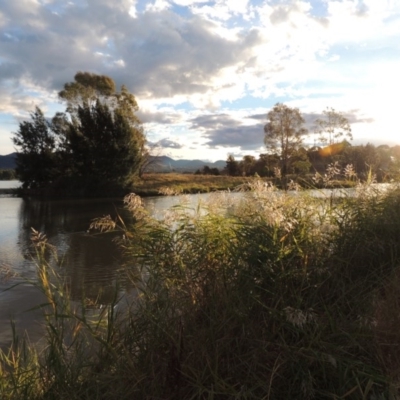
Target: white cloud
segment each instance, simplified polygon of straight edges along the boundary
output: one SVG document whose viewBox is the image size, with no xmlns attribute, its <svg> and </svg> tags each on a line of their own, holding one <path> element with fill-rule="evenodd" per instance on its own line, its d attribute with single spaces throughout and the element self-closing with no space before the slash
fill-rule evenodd
<svg viewBox="0 0 400 400">
<path fill-rule="evenodd" d="M 146 6 L 146 11 L 155 12 L 163 11 L 168 9 L 172 6 L 171 5 L 167 0 L 155 0 L 154 3 L 151 3 Z"/>
<path fill-rule="evenodd" d="M 221 106 L 227 102 L 234 104 L 235 110 L 223 109 L 235 122 L 236 134 L 250 122 L 239 120 L 245 117 L 246 107 L 240 107 L 240 100 L 251 97 L 269 106 L 278 101 L 299 105 L 306 111 L 315 112 L 327 106 L 348 110 L 357 108 L 371 114 L 379 127 L 388 131 L 395 126 L 395 106 L 388 100 L 399 90 L 397 72 L 399 67 L 396 56 L 400 46 L 400 3 L 393 0 L 331 0 L 326 2 L 294 0 L 282 2 L 261 2 L 229 0 L 155 0 L 151 2 L 123 0 L 113 3 L 107 0 L 70 1 L 52 0 L 0 0 L 0 113 L 6 116 L 24 116 L 36 103 L 50 111 L 58 107 L 56 92 L 80 70 L 110 75 L 119 85 L 124 84 L 136 95 L 144 116 L 156 118 L 153 122 L 146 120 L 146 125 L 153 136 L 159 140 L 165 138 L 184 145 L 186 150 L 201 149 L 209 137 L 217 144 L 219 139 L 207 130 L 207 138 L 192 130 L 190 120 L 200 115 L 222 113 Z M 229 146 L 229 134 L 220 138 Z M 366 124 L 362 129 L 370 130 L 373 124 Z M 191 145 L 197 138 L 199 144 Z"/>
<path fill-rule="evenodd" d="M 172 0 L 173 3 L 182 6 L 189 6 L 194 5 L 200 3 L 206 3 L 210 0 Z"/>
<path fill-rule="evenodd" d="M 245 19 L 249 18 L 251 11 L 249 7 L 249 0 L 243 0 L 239 1 L 235 0 L 217 0 L 211 5 L 197 5 L 193 5 L 191 8 L 193 13 L 214 21 L 217 20 L 223 21 L 227 21 L 232 18 L 239 15 Z"/>
</svg>

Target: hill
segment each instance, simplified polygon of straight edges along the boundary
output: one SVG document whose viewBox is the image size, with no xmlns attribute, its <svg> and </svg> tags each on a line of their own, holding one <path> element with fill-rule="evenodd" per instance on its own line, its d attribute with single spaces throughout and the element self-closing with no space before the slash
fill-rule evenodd
<svg viewBox="0 0 400 400">
<path fill-rule="evenodd" d="M 181 172 L 194 172 L 198 169 L 202 169 L 204 166 L 208 166 L 211 168 L 223 169 L 227 163 L 221 159 L 215 162 L 207 162 L 200 160 L 191 160 L 185 159 L 175 160 L 167 156 L 158 156 L 156 157 L 152 157 L 151 161 L 149 165 L 148 170 L 154 172 L 168 172 L 172 171 Z M 14 169 L 16 165 L 15 164 L 15 160 L 16 152 L 6 155 L 0 155 L 0 169 Z"/>
<path fill-rule="evenodd" d="M 219 160 L 215 162 L 208 162 L 196 159 L 197 160 L 193 160 L 183 159 L 175 160 L 167 156 L 159 156 L 157 157 L 153 157 L 148 168 L 150 170 L 155 172 L 160 171 L 166 172 L 170 171 L 183 172 L 194 172 L 199 169 L 201 169 L 205 166 L 209 166 L 211 168 L 215 168 L 222 169 L 226 166 L 226 162 L 222 160 Z"/>
<path fill-rule="evenodd" d="M 7 155 L 0 155 L 0 169 L 15 169 L 15 160 L 16 154 L 15 152 Z"/>
</svg>

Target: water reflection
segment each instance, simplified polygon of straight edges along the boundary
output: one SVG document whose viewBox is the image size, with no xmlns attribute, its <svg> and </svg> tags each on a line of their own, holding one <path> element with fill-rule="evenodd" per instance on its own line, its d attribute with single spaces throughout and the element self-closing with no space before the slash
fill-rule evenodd
<svg viewBox="0 0 400 400">
<path fill-rule="evenodd" d="M 99 200 L 82 200 L 54 201 L 31 199 L 23 201 L 20 212 L 19 244 L 21 253 L 31 255 L 35 252 L 31 245 L 30 231 L 31 227 L 46 234 L 50 244 L 55 246 L 57 250 L 60 272 L 69 283 L 72 298 L 77 300 L 87 298 L 93 301 L 99 298 L 103 303 L 112 296 L 118 281 L 119 288 L 124 289 L 127 283 L 121 266 L 122 262 L 122 254 L 112 234 L 101 235 L 89 233 L 88 228 L 92 219 L 101 216 L 110 214 L 112 218 L 122 214 L 124 218 L 128 218 L 119 199 Z M 47 261 L 55 267 L 57 263 L 55 257 L 49 252 Z"/>
<path fill-rule="evenodd" d="M 72 298 L 78 300 L 84 298 L 93 301 L 99 301 L 101 304 L 110 303 L 114 295 L 117 285 L 120 290 L 126 289 L 128 283 L 123 268 L 121 268 L 122 262 L 122 256 L 119 246 L 108 236 L 102 236 L 102 237 L 79 233 L 76 233 L 69 236 L 69 245 L 63 260 L 63 275 L 67 276 L 70 283 L 70 290 Z"/>
<path fill-rule="evenodd" d="M 51 251 L 47 253 L 47 260 L 62 275 L 73 299 L 80 302 L 83 298 L 88 303 L 108 304 L 113 300 L 117 288 L 119 297 L 128 292 L 130 297 L 135 295 L 131 281 L 127 278 L 123 266 L 123 256 L 112 234 L 99 235 L 88 231 L 90 223 L 94 218 L 110 215 L 113 219 L 120 215 L 125 221 L 129 221 L 129 213 L 123 209 L 122 199 L 118 198 L 95 200 L 55 200 L 25 199 L 10 197 L 0 197 L 0 266 L 6 266 L 25 278 L 32 279 L 36 278 L 36 266 L 32 256 L 36 255 L 31 243 L 31 228 L 46 234 L 49 243 L 57 249 L 58 260 Z M 12 314 L 20 331 L 28 329 L 31 339 L 35 341 L 42 330 L 37 323 L 37 315 L 25 311 L 43 303 L 44 299 L 37 289 L 27 285 L 22 285 L 9 291 L 3 291 L 17 281 L 15 280 L 4 282 L 0 281 L 0 346 L 10 341 L 10 329 L 9 318 Z M 157 197 L 145 199 L 145 207 L 157 218 L 162 217 L 162 211 L 178 203 L 179 197 Z M 191 196 L 193 203 L 208 195 Z"/>
</svg>

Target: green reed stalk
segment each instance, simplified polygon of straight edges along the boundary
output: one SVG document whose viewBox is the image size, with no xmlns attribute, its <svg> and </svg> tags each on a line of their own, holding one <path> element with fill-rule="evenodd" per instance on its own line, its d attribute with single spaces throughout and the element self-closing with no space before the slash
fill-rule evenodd
<svg viewBox="0 0 400 400">
<path fill-rule="evenodd" d="M 395 188 L 384 192 L 375 191 L 370 183 L 357 189 L 354 197 L 317 198 L 302 192 L 281 192 L 259 180 L 251 183 L 251 190 L 234 200 L 225 193 L 212 195 L 208 203 L 190 210 L 185 203 L 168 211 L 162 220 L 154 220 L 144 210 L 139 197 L 131 195 L 124 200 L 132 215 L 132 222 L 98 219 L 92 223 L 103 230 L 112 229 L 120 232 L 120 243 L 126 255 L 126 271 L 139 295 L 123 308 L 116 293 L 111 304 L 91 314 L 83 301 L 79 306 L 71 302 L 63 281 L 44 259 L 49 247 L 43 236 L 36 241 L 40 252 L 37 284 L 47 298 L 47 303 L 42 305 L 47 333 L 46 345 L 40 353 L 16 340 L 9 352 L 0 353 L 0 394 L 6 399 L 267 399 L 396 399 L 400 374 L 400 335 L 397 328 L 400 312 L 396 294 L 400 284 L 400 190 Z"/>
</svg>

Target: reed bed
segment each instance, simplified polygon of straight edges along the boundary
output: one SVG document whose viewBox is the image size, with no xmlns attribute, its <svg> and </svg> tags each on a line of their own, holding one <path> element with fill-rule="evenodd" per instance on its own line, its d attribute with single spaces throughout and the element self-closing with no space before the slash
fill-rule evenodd
<svg viewBox="0 0 400 400">
<path fill-rule="evenodd" d="M 354 196 L 335 198 L 313 197 L 302 191 L 283 192 L 260 180 L 254 180 L 240 198 L 233 199 L 228 193 L 214 193 L 208 201 L 191 210 L 185 202 L 167 212 L 164 218 L 156 220 L 146 213 L 138 196 L 131 194 L 125 198 L 125 203 L 132 216 L 131 222 L 101 218 L 93 221 L 92 228 L 116 231 L 126 261 L 123 267 L 140 294 L 133 302 L 121 308 L 117 295 L 111 304 L 90 313 L 84 303 L 72 306 L 66 288 L 56 269 L 49 266 L 45 253 L 51 250 L 44 236 L 37 232 L 33 235 L 38 261 L 38 278 L 35 282 L 49 301 L 42 305 L 47 331 L 45 343 L 38 348 L 17 337 L 9 349 L 0 353 L 0 399 L 301 399 L 398 399 L 400 370 L 400 303 L 398 293 L 400 285 L 400 190 L 397 186 L 381 192 L 370 182 L 357 186 Z"/>
</svg>

